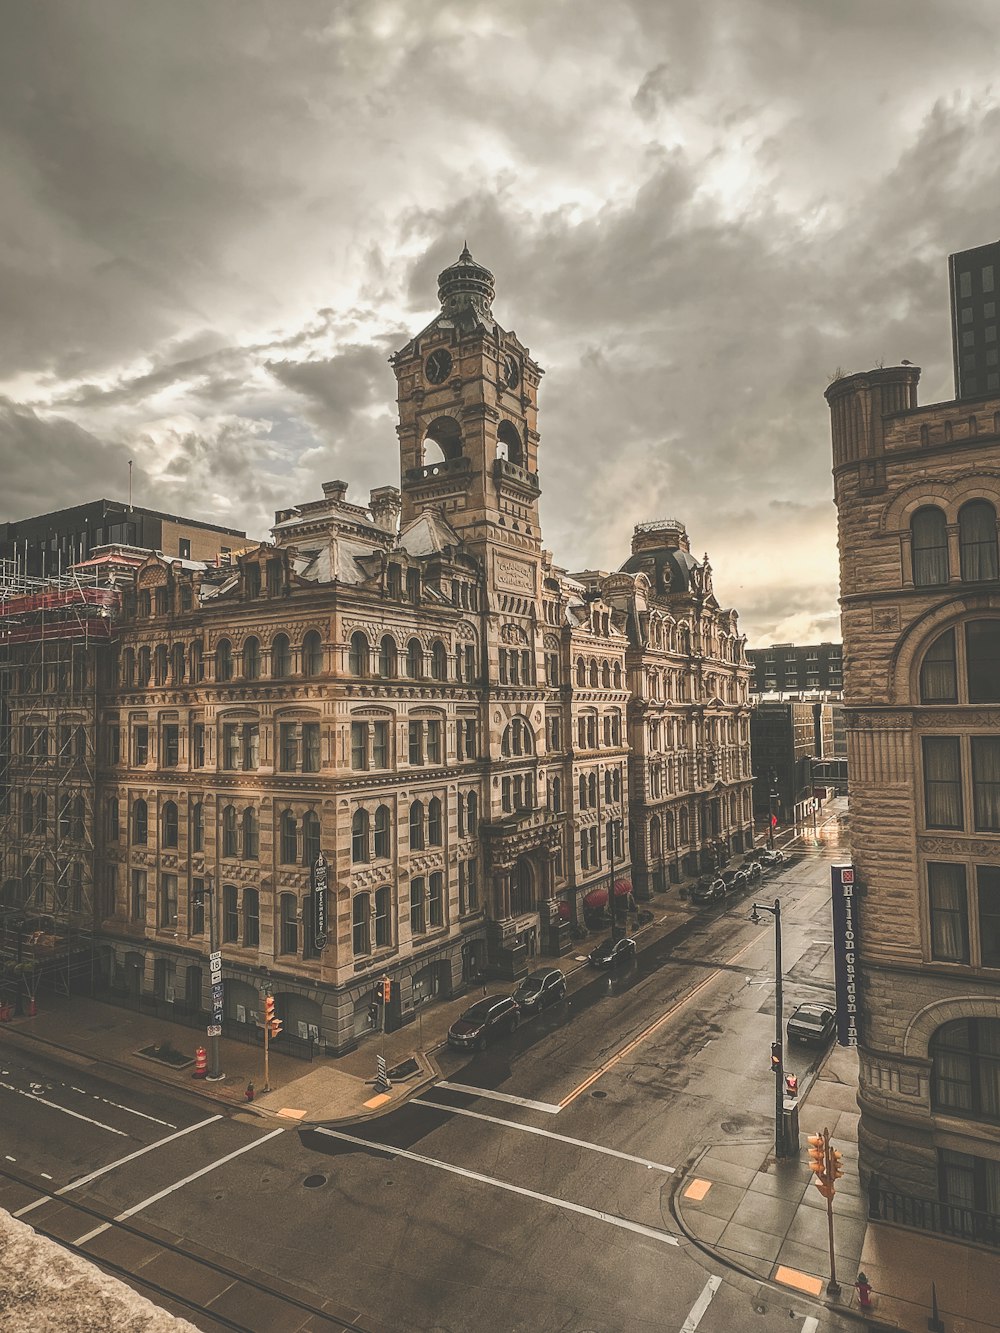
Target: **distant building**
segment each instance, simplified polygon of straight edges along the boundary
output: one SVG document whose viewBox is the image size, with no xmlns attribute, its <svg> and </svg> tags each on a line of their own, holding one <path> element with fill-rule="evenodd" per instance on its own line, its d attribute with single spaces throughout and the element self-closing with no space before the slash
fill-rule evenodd
<svg viewBox="0 0 1000 1333">
<path fill-rule="evenodd" d="M 760 694 L 817 692 L 838 692 L 842 689 L 843 671 L 842 647 L 840 643 L 825 642 L 817 645 L 800 646 L 789 643 L 773 644 L 766 648 L 747 649 L 747 656 L 754 669 L 750 692 Z"/>
<path fill-rule="evenodd" d="M 781 827 L 802 821 L 810 810 L 816 787 L 830 780 L 825 776 L 820 783 L 814 770 L 820 760 L 825 762 L 823 773 L 828 774 L 834 751 L 834 730 L 833 709 L 829 701 L 786 701 L 759 701 L 752 709 L 750 717 L 751 756 L 754 774 L 753 801 L 755 818 L 759 823 L 773 814 Z"/>
<path fill-rule="evenodd" d="M 998 339 L 997 288 L 1000 283 L 1000 240 L 949 256 L 949 267 L 956 399 L 961 400 L 1000 392 L 1000 343 Z"/>
<path fill-rule="evenodd" d="M 107 499 L 100 499 L 38 516 L 0 523 L 0 559 L 15 560 L 23 573 L 29 576 L 58 576 L 71 566 L 90 558 L 96 548 L 107 545 L 126 546 L 161 552 L 168 556 L 207 562 L 226 559 L 247 546 L 246 532 Z"/>
</svg>

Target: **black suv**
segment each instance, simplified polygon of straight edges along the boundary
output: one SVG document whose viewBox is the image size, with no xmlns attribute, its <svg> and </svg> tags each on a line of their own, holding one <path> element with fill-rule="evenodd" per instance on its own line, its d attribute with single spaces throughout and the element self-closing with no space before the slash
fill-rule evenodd
<svg viewBox="0 0 1000 1333">
<path fill-rule="evenodd" d="M 566 979 L 561 970 L 554 968 L 533 971 L 519 983 L 513 993 L 513 998 L 520 1009 L 526 1012 L 539 1012 L 548 1005 L 558 1002 L 566 993 Z"/>
<path fill-rule="evenodd" d="M 510 996 L 492 995 L 479 1000 L 463 1013 L 449 1029 L 447 1039 L 449 1046 L 464 1048 L 473 1047 L 482 1051 L 492 1038 L 501 1033 L 511 1033 L 517 1028 L 519 1021 L 519 1006 Z"/>
<path fill-rule="evenodd" d="M 725 897 L 726 888 L 725 881 L 717 876 L 706 875 L 701 877 L 693 887 L 690 893 L 691 901 L 695 903 L 708 903 L 720 901 Z"/>
</svg>

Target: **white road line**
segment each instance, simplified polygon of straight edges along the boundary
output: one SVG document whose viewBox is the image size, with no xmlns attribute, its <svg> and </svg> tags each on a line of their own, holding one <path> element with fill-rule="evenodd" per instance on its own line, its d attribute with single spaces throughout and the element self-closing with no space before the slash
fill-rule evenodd
<svg viewBox="0 0 1000 1333">
<path fill-rule="evenodd" d="M 467 1085 L 446 1081 L 440 1081 L 434 1086 L 470 1095 L 509 1103 L 551 1114 L 558 1114 L 562 1109 L 560 1105 L 541 1102 L 471 1085 Z"/>
<path fill-rule="evenodd" d="M 28 1098 L 34 1102 L 39 1103 L 78 1119 L 85 1121 L 116 1135 L 128 1137 L 125 1132 L 117 1129 L 34 1094 L 15 1087 L 9 1084 L 0 1082 L 0 1087 Z"/>
<path fill-rule="evenodd" d="M 12 1156 L 8 1155 L 5 1154 L 6 1161 L 7 1160 L 11 1162 L 16 1162 L 16 1158 Z"/>
<path fill-rule="evenodd" d="M 102 1098 L 94 1094 L 94 1098 L 123 1111 L 148 1120 L 168 1128 L 176 1128 L 176 1125 L 125 1105 L 113 1102 L 108 1099 Z"/>
<path fill-rule="evenodd" d="M 417 1097 L 411 1099 L 412 1103 L 429 1107 L 451 1114 L 461 1115 L 489 1122 L 510 1129 L 526 1133 L 530 1133 L 631 1162 L 670 1174 L 675 1173 L 675 1168 L 670 1166 L 590 1142 L 559 1134 L 536 1127 L 509 1121 L 465 1108 L 457 1107 Z"/>
<path fill-rule="evenodd" d="M 713 1276 L 709 1278 L 681 1328 L 680 1333 L 694 1333 L 712 1300 L 722 1281 L 721 1276 Z"/>
<path fill-rule="evenodd" d="M 116 1216 L 113 1222 L 121 1222 L 157 1202 L 170 1194 L 232 1160 L 285 1132 L 283 1128 L 279 1128 L 228 1154 L 135 1205 Z M 78 1246 L 86 1243 L 110 1228 L 113 1223 L 105 1223 L 80 1237 L 72 1243 Z"/>
<path fill-rule="evenodd" d="M 809 1316 L 805 1318 L 800 1333 L 816 1333 L 818 1326 L 818 1318 L 813 1316 Z"/>
<path fill-rule="evenodd" d="M 676 1247 L 680 1241 L 669 1233 L 610 1214 L 547 1195 L 474 1171 L 390 1145 L 363 1139 L 320 1126 L 315 1132 L 368 1149 L 373 1149 L 425 1165 L 568 1211 L 595 1219 Z"/>
<path fill-rule="evenodd" d="M 54 1178 L 49 1174 L 44 1172 L 40 1172 L 41 1177 L 45 1179 L 51 1180 Z"/>
</svg>

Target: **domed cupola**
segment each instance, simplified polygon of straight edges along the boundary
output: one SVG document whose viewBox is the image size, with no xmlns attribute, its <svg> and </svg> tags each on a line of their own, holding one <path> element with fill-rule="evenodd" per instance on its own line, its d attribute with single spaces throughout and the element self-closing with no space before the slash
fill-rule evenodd
<svg viewBox="0 0 1000 1333">
<path fill-rule="evenodd" d="M 484 321 L 492 318 L 491 306 L 495 293 L 495 278 L 490 271 L 474 260 L 465 244 L 459 259 L 440 273 L 438 294 L 443 314 L 453 318 L 470 308 Z"/>
</svg>

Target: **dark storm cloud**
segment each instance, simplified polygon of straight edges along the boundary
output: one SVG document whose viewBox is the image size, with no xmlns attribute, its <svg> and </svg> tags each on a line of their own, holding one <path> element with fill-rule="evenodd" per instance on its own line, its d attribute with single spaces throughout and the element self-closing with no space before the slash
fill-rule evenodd
<svg viewBox="0 0 1000 1333">
<path fill-rule="evenodd" d="M 496 314 L 545 366 L 540 412 L 544 539 L 563 566 L 612 568 L 627 555 L 632 524 L 664 513 L 686 521 L 694 550 L 711 554 L 717 590 L 758 639 L 830 624 L 837 597 L 826 385 L 833 373 L 906 358 L 924 367 L 923 401 L 951 394 L 945 255 L 995 237 L 1000 179 L 1000 111 L 994 86 L 995 10 L 983 0 L 819 0 L 716 0 L 705 6 L 666 0 L 439 3 L 225 0 L 144 7 L 94 0 L 83 6 L 10 6 L 0 52 L 1 189 L 0 448 L 9 465 L 3 517 L 59 506 L 102 489 L 121 496 L 131 456 L 148 503 L 263 533 L 274 509 L 311 496 L 333 474 L 350 478 L 353 498 L 398 476 L 393 377 L 385 358 L 434 315 L 437 275 L 467 242 L 497 276 Z"/>
</svg>

